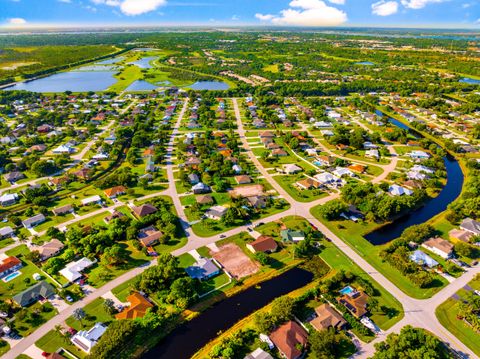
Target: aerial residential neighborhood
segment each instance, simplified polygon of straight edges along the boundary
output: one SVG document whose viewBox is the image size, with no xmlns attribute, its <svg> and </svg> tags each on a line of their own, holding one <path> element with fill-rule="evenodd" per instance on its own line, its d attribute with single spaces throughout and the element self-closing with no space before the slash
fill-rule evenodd
<svg viewBox="0 0 480 359">
<path fill-rule="evenodd" d="M 293 1 L 268 15 L 247 0 L 241 11 L 256 9 L 255 22 L 269 27 L 243 27 L 244 12 L 229 15 L 229 24 L 238 21 L 239 27 L 225 26 L 212 14 L 206 28 L 106 27 L 43 27 L 49 18 L 26 5 L 34 0 L 21 0 L 5 7 L 7 16 L 0 30 L 0 355 L 1 359 L 165 358 L 258 359 L 343 358 L 480 358 L 480 99 L 480 41 L 477 30 L 467 29 L 425 29 L 379 28 L 339 28 L 354 11 L 349 1 Z M 167 16 L 192 8 L 211 13 L 210 4 L 145 1 L 46 1 L 53 17 L 68 9 L 96 21 L 103 15 L 109 25 L 110 11 L 129 21 Z M 435 7 L 448 11 L 451 1 L 369 1 L 367 15 L 407 22 Z M 331 25 L 324 16 L 342 16 L 341 23 Z M 461 9 L 480 10 L 476 3 L 466 2 Z M 33 22 L 18 17 L 17 12 L 31 15 Z"/>
</svg>

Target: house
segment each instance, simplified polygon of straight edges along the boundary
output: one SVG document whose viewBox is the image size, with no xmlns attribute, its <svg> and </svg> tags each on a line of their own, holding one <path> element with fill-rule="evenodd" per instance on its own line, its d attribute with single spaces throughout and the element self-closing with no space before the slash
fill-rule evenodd
<svg viewBox="0 0 480 359">
<path fill-rule="evenodd" d="M 353 172 L 346 168 L 340 167 L 336 167 L 336 169 L 331 173 L 334 175 L 341 178 L 342 177 L 346 176 L 347 177 L 355 177 L 355 175 Z"/>
<path fill-rule="evenodd" d="M 238 164 L 234 164 L 232 167 L 232 171 L 233 170 L 235 174 L 240 174 L 242 171 L 241 165 L 240 167 Z"/>
<path fill-rule="evenodd" d="M 353 315 L 358 318 L 360 318 L 368 312 L 367 308 L 367 304 L 369 296 L 362 291 L 358 291 L 350 287 L 346 287 L 350 289 L 348 292 L 344 292 L 345 294 L 338 299 L 339 303 L 343 304 L 350 312 Z M 340 292 L 342 293 L 346 288 Z"/>
<path fill-rule="evenodd" d="M 201 182 L 200 182 L 195 185 L 191 187 L 191 191 L 195 194 L 202 194 L 211 192 L 211 188 L 207 185 Z"/>
<path fill-rule="evenodd" d="M 41 281 L 23 291 L 12 298 L 16 303 L 22 307 L 25 307 L 34 303 L 41 299 L 47 299 L 55 294 L 54 288 L 50 284 L 45 281 Z"/>
<path fill-rule="evenodd" d="M 59 254 L 64 247 L 63 243 L 57 239 L 53 238 L 48 242 L 37 248 L 40 255 L 41 261 L 44 261 L 54 256 Z"/>
<path fill-rule="evenodd" d="M 203 280 L 208 279 L 219 274 L 220 270 L 211 259 L 202 257 L 193 265 L 188 267 L 185 269 L 187 273 L 191 278 L 196 279 Z"/>
<path fill-rule="evenodd" d="M 427 159 L 431 156 L 429 154 L 423 151 L 417 150 L 411 152 L 407 155 L 413 159 L 421 160 L 422 159 Z"/>
<path fill-rule="evenodd" d="M 213 220 L 220 220 L 227 212 L 228 210 L 229 209 L 223 206 L 214 206 L 210 208 L 204 213 L 205 217 L 209 218 Z"/>
<path fill-rule="evenodd" d="M 24 174 L 22 172 L 14 171 L 9 173 L 8 172 L 5 176 L 4 174 L 4 179 L 8 182 L 13 183 L 25 178 Z"/>
<path fill-rule="evenodd" d="M 0 205 L 4 207 L 9 206 L 15 204 L 18 199 L 18 194 L 16 193 L 10 193 L 8 194 L 4 194 L 1 196 L 0 197 Z"/>
<path fill-rule="evenodd" d="M 112 220 L 121 218 L 125 217 L 125 214 L 121 212 L 115 210 L 113 213 L 105 217 L 104 220 L 106 224 L 109 224 Z"/>
<path fill-rule="evenodd" d="M 13 236 L 14 234 L 14 230 L 9 226 L 4 227 L 0 228 L 0 239 L 8 238 Z"/>
<path fill-rule="evenodd" d="M 210 195 L 201 195 L 194 197 L 196 198 L 196 202 L 202 205 L 206 204 L 210 204 L 214 202 L 214 200 L 212 196 Z"/>
<path fill-rule="evenodd" d="M 43 223 L 46 219 L 44 215 L 42 214 L 38 214 L 34 216 L 29 218 L 22 221 L 22 225 L 26 228 L 28 229 L 36 226 L 39 224 Z"/>
<path fill-rule="evenodd" d="M 400 196 L 405 195 L 409 196 L 413 194 L 413 191 L 411 190 L 395 184 L 394 184 L 389 187 L 388 192 L 393 196 Z"/>
<path fill-rule="evenodd" d="M 468 231 L 461 229 L 451 229 L 453 230 L 449 231 L 449 237 L 453 239 L 468 243 L 470 242 L 473 237 L 475 237 L 475 235 Z"/>
<path fill-rule="evenodd" d="M 303 350 L 306 346 L 308 341 L 308 334 L 306 330 L 297 323 L 293 321 L 288 321 L 288 322 L 280 326 L 271 333 L 269 337 L 274 344 L 278 349 L 284 358 L 288 359 L 297 359 L 302 356 Z"/>
<path fill-rule="evenodd" d="M 151 225 L 142 229 L 140 229 L 137 235 L 137 238 L 144 247 L 150 247 L 158 243 L 160 238 L 162 238 L 164 234 L 161 231 L 157 230 L 155 226 Z"/>
<path fill-rule="evenodd" d="M 297 242 L 302 241 L 305 239 L 305 235 L 302 231 L 287 229 L 283 229 L 285 230 L 281 230 L 280 234 L 283 242 Z"/>
<path fill-rule="evenodd" d="M 365 151 L 365 157 L 369 158 L 373 158 L 378 160 L 380 156 L 379 155 L 379 151 L 376 149 L 372 149 Z"/>
<path fill-rule="evenodd" d="M 234 177 L 237 183 L 240 184 L 248 184 L 252 182 L 252 180 L 250 176 L 246 175 L 238 175 Z"/>
<path fill-rule="evenodd" d="M 316 330 L 320 331 L 325 330 L 332 327 L 336 329 L 343 329 L 347 323 L 343 316 L 333 308 L 326 302 L 315 309 L 316 316 L 310 323 Z"/>
<path fill-rule="evenodd" d="M 476 236 L 480 235 L 480 222 L 476 221 L 471 218 L 465 218 L 461 223 L 459 228 L 470 233 Z"/>
<path fill-rule="evenodd" d="M 80 179 L 84 180 L 88 180 L 90 177 L 91 170 L 87 168 L 83 168 L 73 173 L 74 176 Z"/>
<path fill-rule="evenodd" d="M 245 357 L 244 359 L 273 359 L 273 357 L 271 355 L 260 348 L 258 348 L 246 356 Z"/>
<path fill-rule="evenodd" d="M 287 164 L 283 166 L 283 169 L 284 173 L 289 174 L 294 174 L 302 171 L 303 169 L 300 167 L 294 164 Z"/>
<path fill-rule="evenodd" d="M 21 261 L 18 258 L 11 256 L 1 259 L 0 260 L 0 278 L 2 278 L 7 275 L 16 271 L 22 267 L 23 265 Z"/>
<path fill-rule="evenodd" d="M 64 144 L 66 145 L 61 145 L 54 149 L 52 151 L 53 154 L 71 154 L 75 152 L 76 151 L 74 147 L 73 147 L 68 144 Z"/>
<path fill-rule="evenodd" d="M 376 149 L 379 147 L 371 142 L 366 141 L 366 142 L 363 143 L 363 148 L 367 150 Z"/>
<path fill-rule="evenodd" d="M 317 181 L 311 178 L 306 178 L 295 183 L 296 186 L 303 190 L 316 189 L 320 188 L 321 186 L 321 184 Z"/>
<path fill-rule="evenodd" d="M 93 204 L 100 204 L 102 201 L 101 197 L 99 195 L 95 195 L 81 200 L 82 207 L 83 206 L 85 206 Z"/>
<path fill-rule="evenodd" d="M 90 354 L 91 349 L 96 345 L 98 341 L 105 332 L 107 328 L 103 323 L 96 323 L 92 328 L 87 331 L 83 330 L 78 331 L 76 334 L 71 337 L 71 342 L 76 346 L 85 352 Z"/>
<path fill-rule="evenodd" d="M 272 253 L 276 251 L 278 247 L 277 243 L 276 242 L 272 237 L 264 235 L 261 235 L 254 241 L 246 244 L 246 247 L 253 253 L 261 252 L 266 253 Z"/>
<path fill-rule="evenodd" d="M 338 185 L 342 183 L 342 180 L 338 177 L 332 174 L 327 172 L 323 172 L 314 176 L 314 179 L 317 180 L 320 184 L 327 185 Z"/>
<path fill-rule="evenodd" d="M 198 175 L 194 173 L 188 175 L 188 179 L 191 185 L 195 185 L 199 183 L 200 181 L 200 179 Z"/>
<path fill-rule="evenodd" d="M 81 272 L 88 268 L 92 266 L 95 262 L 85 257 L 84 257 L 76 261 L 71 262 L 65 266 L 66 267 L 58 272 L 63 276 L 70 282 L 74 282 L 79 279 L 83 276 Z"/>
<path fill-rule="evenodd" d="M 248 196 L 250 197 L 246 197 L 246 199 L 250 205 L 252 207 L 256 209 L 262 208 L 266 208 L 267 204 L 267 197 L 265 196 Z"/>
<path fill-rule="evenodd" d="M 414 262 L 419 265 L 426 266 L 430 268 L 436 267 L 439 263 L 422 251 L 420 250 L 416 250 L 411 254 L 409 258 Z"/>
<path fill-rule="evenodd" d="M 124 194 L 128 191 L 127 190 L 124 186 L 116 186 L 105 190 L 104 193 L 108 198 L 115 198 L 120 195 Z"/>
<path fill-rule="evenodd" d="M 74 210 L 74 208 L 72 204 L 69 204 L 53 209 L 52 212 L 55 216 L 69 214 L 67 213 L 72 213 Z"/>
<path fill-rule="evenodd" d="M 150 204 L 144 204 L 140 206 L 134 206 L 132 209 L 135 215 L 139 218 L 146 217 L 144 216 L 150 215 L 156 212 L 157 210 L 157 208 Z"/>
<path fill-rule="evenodd" d="M 275 149 L 271 152 L 271 156 L 281 157 L 288 156 L 288 154 L 285 150 L 281 149 Z"/>
<path fill-rule="evenodd" d="M 439 237 L 434 237 L 436 238 L 431 238 L 426 241 L 421 246 L 432 252 L 438 255 L 443 258 L 447 259 L 452 257 L 453 253 L 454 245 L 449 242 Z"/>
<path fill-rule="evenodd" d="M 126 308 L 121 312 L 115 315 L 116 320 L 129 319 L 135 319 L 144 317 L 148 309 L 153 307 L 153 304 L 148 301 L 141 293 L 135 292 L 127 297 L 127 300 L 130 304 L 130 306 Z"/>
</svg>

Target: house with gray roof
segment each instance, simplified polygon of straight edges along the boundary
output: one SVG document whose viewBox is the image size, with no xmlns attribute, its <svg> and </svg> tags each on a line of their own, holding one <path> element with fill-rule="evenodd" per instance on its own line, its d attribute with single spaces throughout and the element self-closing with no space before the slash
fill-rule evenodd
<svg viewBox="0 0 480 359">
<path fill-rule="evenodd" d="M 196 279 L 203 280 L 208 279 L 220 273 L 220 269 L 216 266 L 212 260 L 208 258 L 200 258 L 194 265 L 190 266 L 185 269 L 187 273 L 191 278 Z"/>
<path fill-rule="evenodd" d="M 31 228 L 36 226 L 39 224 L 43 223 L 46 219 L 44 215 L 42 214 L 38 214 L 34 216 L 24 220 L 23 222 L 22 220 L 22 224 L 26 229 Z"/>
<path fill-rule="evenodd" d="M 472 219 L 473 218 L 466 218 L 461 222 L 460 227 L 461 229 L 469 232 L 476 236 L 479 235 L 480 235 L 480 222 L 477 221 Z"/>
<path fill-rule="evenodd" d="M 42 281 L 28 288 L 22 292 L 14 296 L 13 299 L 16 303 L 23 307 L 27 306 L 34 303 L 40 299 L 46 299 L 54 295 L 55 291 L 53 287 L 48 282 Z"/>
</svg>

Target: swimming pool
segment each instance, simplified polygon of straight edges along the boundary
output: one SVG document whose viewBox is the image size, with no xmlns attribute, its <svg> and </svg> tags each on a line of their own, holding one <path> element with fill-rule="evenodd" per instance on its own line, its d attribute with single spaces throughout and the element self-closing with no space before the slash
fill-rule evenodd
<svg viewBox="0 0 480 359">
<path fill-rule="evenodd" d="M 340 290 L 340 293 L 343 295 L 350 295 L 354 293 L 355 293 L 355 289 L 350 286 L 347 286 Z"/>
<path fill-rule="evenodd" d="M 8 275 L 2 279 L 4 282 L 8 282 L 12 280 L 18 276 L 22 274 L 21 273 L 20 271 L 16 271 Z"/>
</svg>

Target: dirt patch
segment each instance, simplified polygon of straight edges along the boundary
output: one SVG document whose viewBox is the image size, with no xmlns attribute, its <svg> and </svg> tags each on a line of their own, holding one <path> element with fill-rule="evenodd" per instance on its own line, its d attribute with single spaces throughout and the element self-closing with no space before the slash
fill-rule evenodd
<svg viewBox="0 0 480 359">
<path fill-rule="evenodd" d="M 233 243 L 229 243 L 219 248 L 219 252 L 213 252 L 212 255 L 234 278 L 239 279 L 250 275 L 255 273 L 259 270 L 259 266 L 242 251 L 240 247 Z"/>
</svg>

